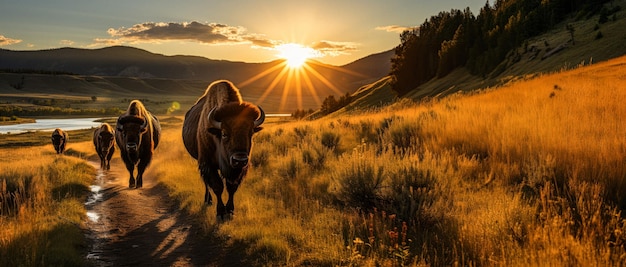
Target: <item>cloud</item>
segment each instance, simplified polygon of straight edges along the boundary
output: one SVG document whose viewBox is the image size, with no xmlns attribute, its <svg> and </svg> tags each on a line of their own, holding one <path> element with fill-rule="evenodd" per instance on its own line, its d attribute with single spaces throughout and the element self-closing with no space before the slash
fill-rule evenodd
<svg viewBox="0 0 626 267">
<path fill-rule="evenodd" d="M 91 48 L 103 45 L 106 46 L 114 46 L 123 45 L 125 42 L 119 39 L 112 39 L 100 38 L 96 38 L 95 40 L 94 38 L 94 43 L 88 45 L 85 47 Z M 132 43 L 134 42 L 130 42 L 128 43 Z"/>
<path fill-rule="evenodd" d="M 390 25 L 386 26 L 379 26 L 374 29 L 377 30 L 382 30 L 388 32 L 402 33 L 403 32 L 409 30 L 409 31 L 412 30 L 419 28 L 416 26 L 410 27 L 395 25 Z"/>
<path fill-rule="evenodd" d="M 286 42 L 285 41 L 269 39 L 265 35 L 256 33 L 248 33 L 246 28 L 242 26 L 234 26 L 218 23 L 201 23 L 196 21 L 179 23 L 175 22 L 147 22 L 134 25 L 130 27 L 110 28 L 107 31 L 111 38 L 96 38 L 89 47 L 144 43 L 159 43 L 169 41 L 186 41 L 195 42 L 212 45 L 231 45 L 250 44 L 252 48 L 257 48 L 273 50 L 276 47 Z M 310 47 L 325 55 L 336 56 L 342 54 L 349 54 L 350 51 L 356 51 L 357 44 L 349 42 L 337 42 L 324 40 L 315 43 Z"/>
<path fill-rule="evenodd" d="M 339 42 L 323 40 L 313 44 L 311 47 L 316 50 L 326 55 L 335 56 L 343 54 L 348 54 L 352 51 L 356 51 L 358 44 L 351 42 Z"/>
<path fill-rule="evenodd" d="M 22 42 L 22 40 L 9 38 L 2 35 L 0 35 L 0 46 L 3 46 L 15 44 Z"/>
<path fill-rule="evenodd" d="M 257 35 L 252 35 L 246 36 L 245 40 L 253 44 L 253 46 L 257 47 L 266 48 L 273 48 L 282 43 L 282 42 L 277 41 L 268 39 L 263 37 L 263 35 L 255 34 Z"/>
<path fill-rule="evenodd" d="M 206 44 L 227 44 L 250 43 L 260 46 L 266 46 L 272 44 L 271 40 L 268 40 L 257 34 L 246 34 L 246 28 L 239 26 L 232 26 L 216 23 L 202 23 L 194 21 L 179 23 L 171 22 L 167 23 L 161 22 L 147 22 L 135 25 L 129 28 L 122 27 L 117 29 L 109 28 L 107 32 L 112 38 L 108 39 L 105 38 L 93 40 L 98 44 L 127 43 L 137 43 L 141 42 L 150 43 L 157 43 L 161 41 L 172 41 L 176 40 L 193 41 Z"/>
<path fill-rule="evenodd" d="M 59 42 L 61 45 L 65 45 L 70 46 L 74 44 L 76 42 L 69 40 L 62 40 Z"/>
</svg>

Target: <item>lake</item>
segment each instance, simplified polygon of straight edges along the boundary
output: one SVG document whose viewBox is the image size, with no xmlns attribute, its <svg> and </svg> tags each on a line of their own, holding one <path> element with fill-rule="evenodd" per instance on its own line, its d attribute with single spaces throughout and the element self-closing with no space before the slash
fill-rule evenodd
<svg viewBox="0 0 626 267">
<path fill-rule="evenodd" d="M 102 118 L 67 118 L 65 119 L 38 119 L 33 123 L 29 123 L 10 125 L 4 125 L 0 126 L 0 134 L 7 134 L 9 133 L 14 134 L 26 132 L 31 131 L 52 131 L 56 128 L 60 128 L 64 130 L 72 130 L 87 129 L 97 127 L 102 123 L 96 121 Z"/>
<path fill-rule="evenodd" d="M 0 134 L 14 134 L 32 131 L 52 131 L 56 128 L 60 128 L 63 130 L 72 130 L 87 129 L 97 127 L 102 123 L 95 121 L 103 118 L 65 118 L 63 119 L 38 119 L 33 123 L 29 123 L 10 125 L 4 125 L 0 126 Z M 266 117 L 290 117 L 292 114 L 266 114 Z"/>
</svg>

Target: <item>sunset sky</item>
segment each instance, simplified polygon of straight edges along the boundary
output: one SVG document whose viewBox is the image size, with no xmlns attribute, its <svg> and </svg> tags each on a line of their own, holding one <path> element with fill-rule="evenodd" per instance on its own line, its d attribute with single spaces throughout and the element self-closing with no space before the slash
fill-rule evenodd
<svg viewBox="0 0 626 267">
<path fill-rule="evenodd" d="M 184 0 L 176 1 L 150 0 L 111 0 L 105 1 L 59 0 L 42 1 L 38 0 L 0 0 L 0 48 L 15 50 L 37 50 L 64 47 L 97 48 L 115 45 L 131 46 L 166 55 L 195 55 L 215 59 L 250 62 L 265 62 L 277 59 L 279 52 L 276 46 L 293 43 L 315 49 L 315 58 L 322 62 L 335 65 L 343 65 L 368 55 L 391 49 L 399 44 L 399 34 L 403 28 L 418 26 L 431 16 L 439 12 L 469 7 L 475 16 L 487 0 L 386 0 L 326 0 L 292 1 L 267 0 L 263 1 L 241 0 L 217 1 Z"/>
</svg>

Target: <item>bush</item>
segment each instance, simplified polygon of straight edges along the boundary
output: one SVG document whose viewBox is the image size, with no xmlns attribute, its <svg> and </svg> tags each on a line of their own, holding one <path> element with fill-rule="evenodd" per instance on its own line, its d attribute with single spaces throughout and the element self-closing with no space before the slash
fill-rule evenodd
<svg viewBox="0 0 626 267">
<path fill-rule="evenodd" d="M 327 157 L 326 151 L 324 148 L 318 147 L 310 147 L 308 148 L 303 148 L 302 151 L 302 160 L 305 164 L 309 165 L 312 169 L 319 170 L 324 167 Z"/>
<path fill-rule="evenodd" d="M 258 149 L 253 152 L 251 159 L 251 163 L 253 167 L 263 167 L 268 165 L 270 154 L 268 150 L 266 149 Z"/>
<path fill-rule="evenodd" d="M 345 169 L 341 170 L 336 178 L 338 180 L 340 187 L 337 198 L 342 201 L 348 206 L 365 210 L 372 210 L 379 205 L 382 199 L 381 188 L 384 181 L 383 168 L 376 166 L 370 162 L 364 160 L 354 159 L 345 159 L 341 162 L 352 161 L 344 164 L 348 164 Z"/>
<path fill-rule="evenodd" d="M 394 149 L 398 150 L 398 152 L 406 151 L 413 148 L 417 148 L 418 143 L 419 139 L 418 137 L 419 127 L 415 122 L 410 122 L 402 120 L 395 120 L 394 122 L 389 124 L 388 129 L 383 135 L 383 144 L 388 144 Z"/>
<path fill-rule="evenodd" d="M 321 144 L 330 149 L 335 150 L 337 149 L 340 141 L 340 136 L 337 134 L 333 132 L 323 132 L 321 136 Z"/>
</svg>

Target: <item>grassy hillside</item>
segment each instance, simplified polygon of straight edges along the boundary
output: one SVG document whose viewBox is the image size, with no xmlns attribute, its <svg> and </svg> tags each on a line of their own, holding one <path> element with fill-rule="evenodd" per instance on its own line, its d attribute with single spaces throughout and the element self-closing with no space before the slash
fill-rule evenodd
<svg viewBox="0 0 626 267">
<path fill-rule="evenodd" d="M 342 110 L 346 111 L 350 111 L 354 110 L 385 106 L 398 100 L 394 93 L 391 89 L 390 82 L 391 77 L 387 76 L 379 80 L 366 86 L 360 87 L 357 91 L 352 94 L 353 101 L 349 104 Z"/>
<path fill-rule="evenodd" d="M 626 26 L 626 1 L 613 1 L 612 5 L 621 6 L 622 10 L 615 14 L 616 21 L 611 19 L 603 24 L 598 23 L 599 15 L 586 19 L 576 20 L 576 18 L 571 18 L 559 24 L 552 30 L 541 35 L 527 40 L 526 44 L 509 53 L 506 61 L 499 66 L 488 77 L 473 77 L 463 70 L 459 70 L 441 79 L 435 79 L 415 89 L 408 97 L 417 98 L 428 96 L 446 95 L 459 91 L 465 91 L 499 85 L 526 75 L 552 72 L 572 68 L 581 64 L 589 64 L 608 60 L 626 54 L 626 34 L 623 30 Z M 568 42 L 571 37 L 569 32 L 566 28 L 567 25 L 572 25 L 574 29 L 574 42 Z M 544 59 L 543 57 L 561 45 L 563 49 Z M 602 32 L 602 38 L 596 39 L 598 32 Z"/>
<path fill-rule="evenodd" d="M 507 59 L 490 74 L 484 77 L 473 76 L 464 68 L 457 69 L 443 78 L 435 78 L 410 92 L 404 97 L 417 100 L 427 98 L 445 96 L 461 91 L 470 91 L 483 88 L 499 86 L 513 80 L 544 73 L 548 73 L 604 61 L 626 54 L 626 32 L 622 29 L 626 28 L 626 1 L 618 0 L 606 5 L 610 8 L 621 6 L 621 10 L 610 17 L 608 22 L 600 24 L 598 15 L 586 19 L 573 17 L 563 22 L 550 31 L 538 36 L 528 39 L 525 44 L 508 54 Z M 386 94 L 386 93 L 371 93 L 373 98 L 364 98 L 362 103 L 356 102 L 352 105 L 367 107 L 377 100 L 375 95 Z M 570 43 L 571 36 L 566 25 L 571 25 L 574 30 L 574 41 Z M 543 59 L 546 54 L 558 47 L 564 48 Z M 374 91 L 380 87 L 371 87 Z M 600 32 L 602 37 L 598 38 Z"/>
<path fill-rule="evenodd" d="M 184 150 L 177 131 L 166 132 L 162 148 L 169 153 L 156 153 L 152 173 L 159 176 L 183 209 L 199 218 L 205 229 L 222 234 L 230 246 L 244 246 L 248 258 L 257 259 L 258 265 L 353 265 L 360 266 L 397 265 L 491 265 L 524 266 L 619 265 L 626 256 L 626 221 L 623 217 L 626 171 L 623 161 L 626 156 L 626 127 L 621 118 L 626 117 L 624 81 L 626 57 L 518 82 L 468 95 L 458 95 L 417 105 L 406 101 L 375 111 L 347 117 L 337 116 L 312 121 L 270 125 L 256 135 L 252 160 L 253 168 L 237 195 L 235 220 L 216 223 L 214 208 L 202 208 L 202 186 L 195 162 Z"/>
</svg>

